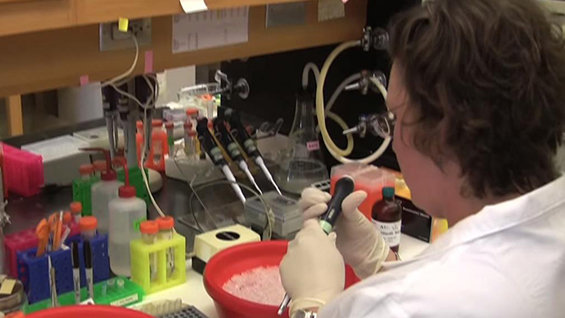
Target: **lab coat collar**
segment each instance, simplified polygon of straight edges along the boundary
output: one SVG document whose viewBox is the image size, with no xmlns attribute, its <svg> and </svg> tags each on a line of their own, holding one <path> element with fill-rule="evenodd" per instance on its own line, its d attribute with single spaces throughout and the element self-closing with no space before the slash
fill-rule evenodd
<svg viewBox="0 0 565 318">
<path fill-rule="evenodd" d="M 414 260 L 433 255 L 488 235 L 503 231 L 537 218 L 547 213 L 554 211 L 554 207 L 565 204 L 565 176 L 562 176 L 557 179 L 531 192 L 514 199 L 499 203 L 494 205 L 486 206 L 479 212 L 462 220 L 440 237 L 417 257 Z"/>
</svg>

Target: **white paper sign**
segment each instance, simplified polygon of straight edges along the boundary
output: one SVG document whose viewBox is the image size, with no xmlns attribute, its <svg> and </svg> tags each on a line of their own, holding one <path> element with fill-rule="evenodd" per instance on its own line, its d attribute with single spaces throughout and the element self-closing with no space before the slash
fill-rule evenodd
<svg viewBox="0 0 565 318">
<path fill-rule="evenodd" d="M 197 50 L 248 42 L 248 31 L 249 7 L 231 9 L 213 10 L 183 15 L 177 15 L 173 16 L 173 27 L 172 52 L 177 53 L 193 51 Z"/>
<path fill-rule="evenodd" d="M 208 9 L 206 3 L 202 0 L 180 0 L 180 3 L 185 13 L 190 13 L 209 10 Z"/>
<path fill-rule="evenodd" d="M 343 0 L 319 0 L 318 5 L 318 21 L 320 22 L 333 19 L 341 18 L 345 16 L 345 6 Z"/>
</svg>

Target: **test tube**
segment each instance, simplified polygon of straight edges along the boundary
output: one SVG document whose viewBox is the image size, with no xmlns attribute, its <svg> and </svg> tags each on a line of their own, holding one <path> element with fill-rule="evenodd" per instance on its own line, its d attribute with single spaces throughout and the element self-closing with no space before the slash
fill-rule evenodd
<svg viewBox="0 0 565 318">
<path fill-rule="evenodd" d="M 92 216 L 87 216 L 80 219 L 79 224 L 81 233 L 81 237 L 85 240 L 89 240 L 95 237 L 98 223 L 96 217 Z"/>
<path fill-rule="evenodd" d="M 73 202 L 72 202 L 70 206 L 72 215 L 75 223 L 79 224 L 81 218 L 82 210 L 82 203 L 77 201 Z"/>
<path fill-rule="evenodd" d="M 203 104 L 207 105 L 206 106 L 207 114 L 208 118 L 214 118 L 214 112 L 216 107 L 214 98 L 210 95 L 204 95 L 203 98 Z"/>
<path fill-rule="evenodd" d="M 105 280 L 103 283 L 102 281 L 101 295 L 102 297 L 106 297 L 107 293 L 107 287 L 108 289 L 107 283 Z"/>
<path fill-rule="evenodd" d="M 192 124 L 190 120 L 187 120 L 184 124 L 183 126 L 184 130 L 183 141 L 184 139 L 184 151 L 187 156 L 189 155 L 190 151 L 190 132 L 192 129 Z"/>
<path fill-rule="evenodd" d="M 196 130 L 195 132 L 192 128 L 192 124 L 190 122 L 186 122 L 184 128 L 185 126 L 185 130 L 184 139 L 185 145 L 184 150 L 187 158 L 194 160 L 198 159 L 198 146 Z"/>
<path fill-rule="evenodd" d="M 111 292 L 115 289 L 116 281 L 114 278 L 110 278 L 112 279 L 107 280 L 107 290 Z"/>
<path fill-rule="evenodd" d="M 174 218 L 170 216 L 162 217 L 157 219 L 157 223 L 159 227 L 159 240 L 172 240 L 174 235 Z M 171 247 L 167 249 L 166 254 L 167 274 L 167 278 L 173 274 L 175 270 L 175 264 L 174 249 L 175 248 Z"/>
<path fill-rule="evenodd" d="M 145 243 L 143 244 L 152 245 L 155 243 L 159 229 L 157 222 L 153 221 L 143 221 L 140 226 L 140 231 L 142 235 L 142 241 Z M 150 253 L 149 256 L 150 276 L 150 280 L 153 281 L 156 279 L 157 273 L 157 258 L 155 253 Z"/>
<path fill-rule="evenodd" d="M 125 285 L 124 279 L 120 278 L 118 279 L 117 279 L 116 283 L 117 287 L 119 290 L 123 290 Z"/>
<path fill-rule="evenodd" d="M 73 222 L 73 216 L 70 211 L 65 211 L 63 215 L 63 224 L 66 225 L 67 225 Z"/>
<path fill-rule="evenodd" d="M 172 158 L 174 154 L 174 135 L 173 137 L 174 131 L 174 123 L 171 121 L 169 121 L 165 123 L 165 126 L 167 134 L 167 138 L 169 149 L 169 157 L 171 157 Z"/>
<path fill-rule="evenodd" d="M 194 107 L 191 107 L 186 109 L 187 119 L 187 121 L 190 121 L 192 125 L 192 126 L 196 126 L 197 122 L 197 119 L 199 115 L 199 109 Z"/>
<path fill-rule="evenodd" d="M 91 164 L 84 164 L 80 166 L 79 171 L 80 175 L 82 180 L 90 180 L 93 174 L 94 170 L 94 166 Z"/>
<path fill-rule="evenodd" d="M 97 160 L 93 162 L 94 169 L 94 173 L 96 177 L 100 178 L 102 172 L 106 171 L 106 161 L 104 160 Z"/>
</svg>

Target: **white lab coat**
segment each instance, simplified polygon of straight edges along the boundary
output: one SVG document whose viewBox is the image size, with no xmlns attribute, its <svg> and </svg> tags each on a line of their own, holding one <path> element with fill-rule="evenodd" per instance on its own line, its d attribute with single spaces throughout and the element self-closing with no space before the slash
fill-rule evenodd
<svg viewBox="0 0 565 318">
<path fill-rule="evenodd" d="M 409 261 L 385 263 L 382 271 L 347 290 L 327 305 L 320 313 L 319 318 L 360 318 L 364 317 L 391 318 L 556 318 L 565 318 L 565 177 L 561 177 L 555 181 L 519 198 L 485 208 L 480 212 L 461 221 L 418 256 Z"/>
</svg>

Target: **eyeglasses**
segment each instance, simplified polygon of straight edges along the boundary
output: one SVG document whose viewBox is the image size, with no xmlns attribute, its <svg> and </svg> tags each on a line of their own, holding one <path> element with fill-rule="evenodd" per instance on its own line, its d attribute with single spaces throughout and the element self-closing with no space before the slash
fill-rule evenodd
<svg viewBox="0 0 565 318">
<path fill-rule="evenodd" d="M 396 120 L 395 114 L 390 111 L 386 112 L 381 114 L 372 115 L 369 120 L 369 126 L 373 133 L 383 138 L 393 138 L 394 127 Z"/>
</svg>

